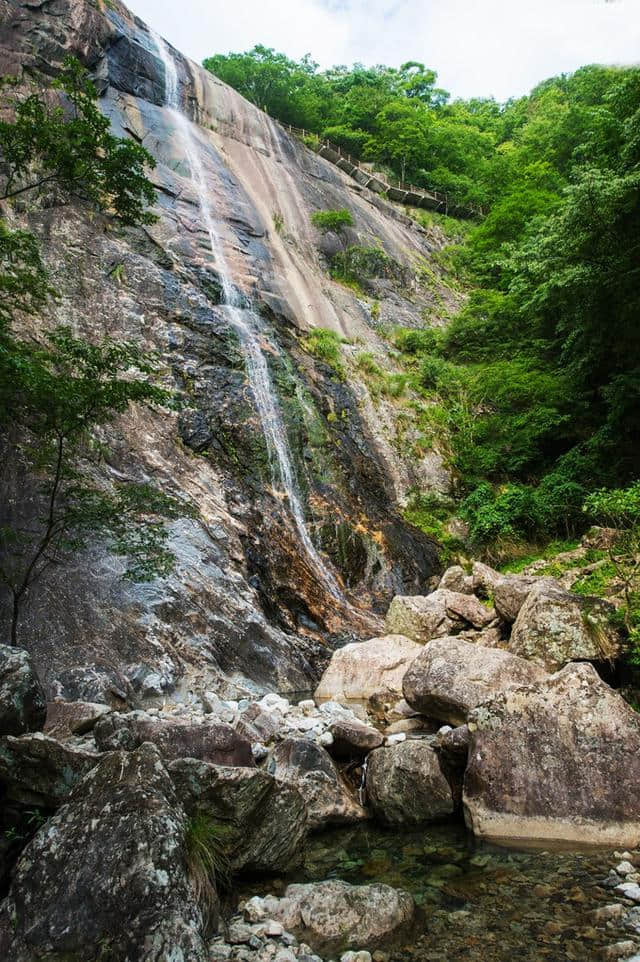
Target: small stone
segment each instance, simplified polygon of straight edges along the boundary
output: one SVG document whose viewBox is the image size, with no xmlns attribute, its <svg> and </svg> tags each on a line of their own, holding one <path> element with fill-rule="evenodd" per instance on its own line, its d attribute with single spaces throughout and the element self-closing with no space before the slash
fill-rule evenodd
<svg viewBox="0 0 640 962">
<path fill-rule="evenodd" d="M 604 922 L 620 918 L 624 915 L 626 910 L 624 906 L 619 903 L 614 903 L 601 907 L 593 912 L 593 919 L 597 922 Z"/>
<path fill-rule="evenodd" d="M 318 737 L 318 743 L 325 748 L 333 745 L 334 741 L 334 737 L 330 731 L 325 731 Z"/>
<path fill-rule="evenodd" d="M 243 909 L 244 919 L 248 922 L 256 923 L 264 920 L 266 916 L 266 911 L 264 901 L 265 900 L 258 896 L 254 896 L 246 902 Z"/>
<path fill-rule="evenodd" d="M 264 744 L 260 743 L 256 743 L 252 745 L 252 755 L 256 761 L 260 761 L 267 757 L 268 753 L 268 750 Z"/>
<path fill-rule="evenodd" d="M 283 935 L 284 929 L 282 924 L 274 920 L 269 920 L 266 924 L 265 929 L 265 933 L 268 937 L 273 938 L 279 937 Z"/>
<path fill-rule="evenodd" d="M 616 873 L 621 876 L 627 876 L 635 872 L 635 868 L 629 861 L 625 860 L 617 865 L 615 869 Z"/>
<path fill-rule="evenodd" d="M 251 703 L 248 699 L 244 698 L 239 700 L 238 705 L 238 712 L 242 712 L 246 711 L 249 707 Z"/>
<path fill-rule="evenodd" d="M 297 962 L 297 957 L 293 950 L 285 947 L 280 949 L 275 956 L 274 962 Z"/>
<path fill-rule="evenodd" d="M 361 951 L 348 951 L 341 956 L 340 962 L 372 962 L 372 955 L 367 951 L 363 950 Z"/>
<path fill-rule="evenodd" d="M 315 713 L 316 709 L 315 701 L 312 699 L 307 699 L 300 702 L 299 701 L 298 708 L 306 715 Z"/>
<path fill-rule="evenodd" d="M 632 882 L 627 882 L 618 885 L 615 887 L 615 891 L 624 897 L 629 899 L 637 903 L 640 903 L 640 885 Z"/>
<path fill-rule="evenodd" d="M 392 745 L 400 743 L 406 740 L 407 736 L 405 732 L 400 732 L 400 733 L 389 735 L 385 740 L 385 745 Z"/>
<path fill-rule="evenodd" d="M 239 944 L 248 944 L 254 934 L 252 928 L 246 923 L 239 921 L 231 922 L 228 938 L 230 943 L 234 945 Z"/>
<path fill-rule="evenodd" d="M 629 959 L 629 957 L 634 951 L 637 945 L 631 940 L 627 941 L 619 942 L 607 947 L 604 952 L 604 959 L 609 960 Z"/>
</svg>

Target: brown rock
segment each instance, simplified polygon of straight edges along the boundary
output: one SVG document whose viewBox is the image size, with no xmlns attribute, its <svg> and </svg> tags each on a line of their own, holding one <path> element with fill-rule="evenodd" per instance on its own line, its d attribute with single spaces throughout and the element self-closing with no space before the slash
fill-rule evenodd
<svg viewBox="0 0 640 962">
<path fill-rule="evenodd" d="M 63 737 L 71 735 L 82 735 L 90 731 L 98 720 L 111 711 L 110 707 L 101 703 L 56 701 L 47 703 L 47 714 L 44 729 L 45 733 Z"/>
<path fill-rule="evenodd" d="M 330 724 L 329 729 L 334 739 L 333 743 L 329 748 L 329 753 L 338 758 L 351 758 L 361 756 L 383 745 L 384 738 L 377 729 L 360 722 L 344 719 L 338 719 Z"/>
<path fill-rule="evenodd" d="M 99 761 L 99 755 L 66 745 L 42 733 L 38 732 L 15 737 L 10 736 L 0 739 L 0 784 L 4 787 L 6 799 L 16 801 L 22 804 L 55 807 L 65 800 L 72 790 Z"/>
<path fill-rule="evenodd" d="M 499 649 L 490 649 L 452 637 L 434 640 L 424 647 L 407 671 L 403 685 L 404 696 L 408 703 L 423 714 L 455 726 L 463 724 L 471 710 L 493 695 L 514 684 L 531 684 L 546 677 L 546 671 L 536 664 Z"/>
<path fill-rule="evenodd" d="M 221 765 L 254 766 L 250 742 L 227 724 L 209 721 L 206 716 L 202 723 L 196 724 L 176 719 L 166 719 L 150 715 L 140 711 L 124 714 L 112 713 L 99 720 L 95 725 L 94 734 L 97 745 L 102 751 L 125 750 L 131 751 L 148 741 L 157 746 L 163 758 L 170 760 L 187 757 L 195 758 Z"/>
<path fill-rule="evenodd" d="M 533 687 L 512 687 L 470 713 L 471 744 L 464 786 L 464 805 L 467 824 L 478 837 L 500 840 L 548 843 L 554 840 L 574 843 L 633 848 L 640 845 L 640 716 L 601 680 L 590 664 L 572 664 Z"/>
<path fill-rule="evenodd" d="M 455 592 L 469 595 L 473 594 L 473 580 L 471 576 L 466 574 L 465 570 L 458 564 L 447 569 L 444 573 L 438 585 L 439 589 L 446 589 Z"/>
</svg>

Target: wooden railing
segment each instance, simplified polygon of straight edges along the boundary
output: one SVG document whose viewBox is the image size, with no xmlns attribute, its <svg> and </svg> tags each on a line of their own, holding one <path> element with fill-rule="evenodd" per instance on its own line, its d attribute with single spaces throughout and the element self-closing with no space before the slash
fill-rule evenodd
<svg viewBox="0 0 640 962">
<path fill-rule="evenodd" d="M 432 210 L 459 218 L 474 218 L 483 216 L 484 212 L 481 208 L 468 205 L 459 205 L 445 192 L 424 189 L 385 177 L 381 173 L 367 169 L 358 159 L 353 157 L 339 146 L 312 132 L 276 121 L 283 128 L 303 141 L 307 147 L 345 172 L 363 186 L 395 202 L 408 206 Z"/>
</svg>

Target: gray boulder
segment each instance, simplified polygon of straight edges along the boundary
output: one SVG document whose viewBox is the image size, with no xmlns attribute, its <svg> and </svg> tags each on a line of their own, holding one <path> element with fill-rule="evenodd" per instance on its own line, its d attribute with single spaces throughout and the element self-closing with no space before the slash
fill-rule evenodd
<svg viewBox="0 0 640 962">
<path fill-rule="evenodd" d="M 308 814 L 309 829 L 316 830 L 327 826 L 349 824 L 368 818 L 367 813 L 359 803 L 352 788 L 348 785 L 325 749 L 310 739 L 304 738 L 287 738 L 276 747 L 269 758 L 268 770 L 277 778 L 296 787 L 305 801 Z"/>
<path fill-rule="evenodd" d="M 4 787 L 6 799 L 28 805 L 55 807 L 67 798 L 73 789 L 98 762 L 99 758 L 96 754 L 64 744 L 37 731 L 18 737 L 8 736 L 0 739 L 0 784 Z"/>
<path fill-rule="evenodd" d="M 197 758 L 214 764 L 253 767 L 254 763 L 250 742 L 229 725 L 204 717 L 201 723 L 195 723 L 184 720 L 152 716 L 143 711 L 135 711 L 126 714 L 112 713 L 99 720 L 94 727 L 95 741 L 101 751 L 134 750 L 145 742 L 150 742 L 157 746 L 163 758 L 170 760 L 186 757 Z"/>
<path fill-rule="evenodd" d="M 401 635 L 388 635 L 363 642 L 353 642 L 335 651 L 315 693 L 315 700 L 319 704 L 329 701 L 345 704 L 369 702 L 375 696 L 395 702 L 402 697 L 402 682 L 406 669 L 419 652 L 421 646 Z"/>
<path fill-rule="evenodd" d="M 440 767 L 438 757 L 430 743 L 424 740 L 409 740 L 373 751 L 368 759 L 366 774 L 366 792 L 376 817 L 387 824 L 408 826 L 428 823 L 451 815 L 455 811 L 451 788 Z"/>
<path fill-rule="evenodd" d="M 0 645 L 0 735 L 20 735 L 27 732 L 41 730 L 44 725 L 46 717 L 46 701 L 44 692 L 38 680 L 27 651 L 6 645 Z"/>
<path fill-rule="evenodd" d="M 281 900 L 266 899 L 268 914 L 282 923 L 286 930 L 295 933 L 300 940 L 309 943 L 315 951 L 335 955 L 347 949 L 377 949 L 402 933 L 412 920 L 415 908 L 413 899 L 409 893 L 381 884 L 357 886 L 336 880 L 289 885 Z"/>
<path fill-rule="evenodd" d="M 460 565 L 456 565 L 448 568 L 444 573 L 439 583 L 438 588 L 469 595 L 473 594 L 473 580 L 472 576 L 468 575 Z"/>
<path fill-rule="evenodd" d="M 424 647 L 407 671 L 403 684 L 404 697 L 413 708 L 423 714 L 454 726 L 463 725 L 472 709 L 497 693 L 513 685 L 534 683 L 547 677 L 547 673 L 541 666 L 500 649 L 488 648 L 453 637 L 435 639 Z"/>
<path fill-rule="evenodd" d="M 307 815 L 304 800 L 295 787 L 276 779 L 262 770 L 214 765 L 194 759 L 182 759 L 170 763 L 169 771 L 180 799 L 189 815 L 204 814 L 219 825 L 222 844 L 232 872 L 283 872 L 297 866 L 301 860 L 307 827 Z"/>
<path fill-rule="evenodd" d="M 203 911 L 196 902 L 188 867 L 187 819 L 175 795 L 172 783 L 155 746 L 145 745 L 135 752 L 106 755 L 74 790 L 69 801 L 42 828 L 23 852 L 8 896 L 0 909 L 0 957 L 18 962 L 46 958 L 54 962 L 82 962 L 100 958 L 206 962 L 208 957 L 202 937 Z M 208 906 L 216 916 L 215 894 Z"/>
<path fill-rule="evenodd" d="M 554 578 L 529 574 L 503 574 L 480 562 L 476 562 L 473 566 L 472 580 L 474 592 L 480 596 L 492 599 L 498 616 L 507 624 L 511 624 L 515 622 L 522 607 L 533 589 L 544 586 L 550 589 L 561 589 L 560 583 Z"/>
<path fill-rule="evenodd" d="M 575 595 L 542 581 L 531 589 L 520 611 L 513 627 L 509 648 L 514 654 L 530 659 L 537 658 L 544 662 L 550 670 L 556 670 L 571 661 L 613 661 L 620 653 L 622 645 L 620 634 L 610 621 L 614 610 L 612 605 L 600 599 Z"/>
<path fill-rule="evenodd" d="M 470 748 L 464 783 L 464 805 L 466 822 L 476 836 L 488 839 L 547 843 L 557 841 L 632 849 L 640 845 L 640 716 L 603 682 L 590 664 L 572 664 L 533 687 L 512 687 L 472 711 L 469 718 Z"/>
<path fill-rule="evenodd" d="M 485 606 L 472 595 L 439 589 L 426 596 L 396 596 L 391 603 L 386 618 L 386 627 L 389 632 L 402 634 L 420 644 L 425 644 L 434 638 L 455 634 L 471 626 L 478 629 L 486 628 L 495 617 L 495 612 Z"/>
</svg>

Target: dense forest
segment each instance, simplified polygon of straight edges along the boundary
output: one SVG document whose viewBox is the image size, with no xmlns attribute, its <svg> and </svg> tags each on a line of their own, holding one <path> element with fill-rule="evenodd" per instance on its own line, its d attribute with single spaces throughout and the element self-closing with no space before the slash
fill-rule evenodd
<svg viewBox="0 0 640 962">
<path fill-rule="evenodd" d="M 248 53 L 211 56 L 204 65 L 274 117 L 336 142 L 353 154 L 414 184 L 450 192 L 458 203 L 481 206 L 485 214 L 469 227 L 453 225 L 454 245 L 447 251 L 447 263 L 467 293 L 464 307 L 444 326 L 391 332 L 414 388 L 439 401 L 429 412 L 446 438 L 458 496 L 457 511 L 470 523 L 471 541 L 478 547 L 523 540 L 539 541 L 571 536 L 590 523 L 584 502 L 594 489 L 627 485 L 640 475 L 638 420 L 640 385 L 640 68 L 590 66 L 540 83 L 529 95 L 500 104 L 491 99 L 453 100 L 437 86 L 436 73 L 413 61 L 399 68 L 353 66 L 320 71 L 308 56 L 297 63 L 260 45 Z"/>
</svg>

